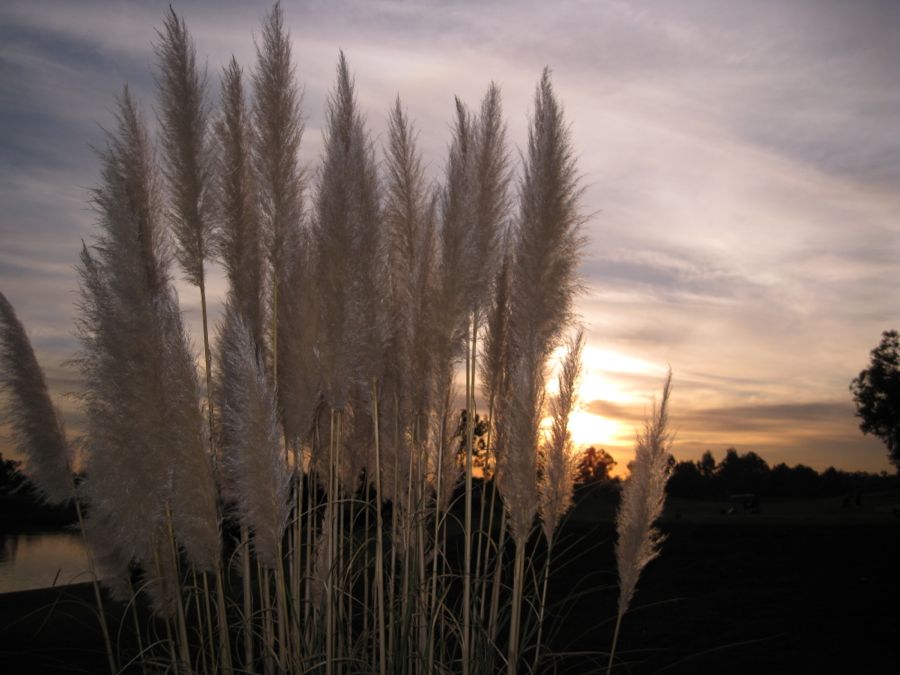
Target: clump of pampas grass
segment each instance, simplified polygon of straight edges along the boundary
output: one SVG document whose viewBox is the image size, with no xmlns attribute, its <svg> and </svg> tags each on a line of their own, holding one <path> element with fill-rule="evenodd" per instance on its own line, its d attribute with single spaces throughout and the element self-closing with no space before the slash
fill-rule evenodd
<svg viewBox="0 0 900 675">
<path fill-rule="evenodd" d="M 582 246 L 581 188 L 570 133 L 547 69 L 539 80 L 515 198 L 499 88 L 491 83 L 477 110 L 456 99 L 445 171 L 433 185 L 399 96 L 389 112 L 383 162 L 379 164 L 346 57 L 339 53 L 335 85 L 326 103 L 322 155 L 309 185 L 298 155 L 303 131 L 302 99 L 282 9 L 278 3 L 263 22 L 246 99 L 242 71 L 234 57 L 224 70 L 216 112 L 184 21 L 171 11 L 157 35 L 159 140 L 151 139 L 127 87 L 119 100 L 115 127 L 101 152 L 101 181 L 92 194 L 98 217 L 96 237 L 81 250 L 78 328 L 86 430 L 82 442 L 91 553 L 113 569 L 105 581 L 115 597 L 137 607 L 129 577 L 136 571 L 167 640 L 153 640 L 136 658 L 151 665 L 168 643 L 171 670 L 231 673 L 231 636 L 241 636 L 242 672 L 505 672 L 542 671 L 541 640 L 554 540 L 574 495 L 570 417 L 575 409 L 584 336 L 574 325 Z M 50 502 L 71 497 L 71 449 L 25 335 L 6 299 L 0 295 L 0 382 L 11 390 L 9 418 L 34 478 Z M 668 382 L 662 404 L 639 439 L 638 456 L 622 502 L 619 547 L 621 623 L 642 567 L 658 553 L 659 537 L 653 527 L 664 486 Z M 176 261 L 206 306 L 204 268 L 214 255 L 223 263 L 229 285 L 213 363 L 204 324 L 206 392 L 172 279 Z M 240 584 L 225 579 L 222 540 L 230 520 L 240 527 Z M 488 427 L 481 500 L 475 500 L 475 421 Z M 571 333 L 554 394 L 548 392 L 549 359 Z M 215 573 L 217 610 L 213 616 L 206 572 Z M 544 548 L 544 570 L 527 553 Z M 516 561 L 503 558 L 511 537 Z M 477 409 L 479 385 L 488 411 Z"/>
</svg>

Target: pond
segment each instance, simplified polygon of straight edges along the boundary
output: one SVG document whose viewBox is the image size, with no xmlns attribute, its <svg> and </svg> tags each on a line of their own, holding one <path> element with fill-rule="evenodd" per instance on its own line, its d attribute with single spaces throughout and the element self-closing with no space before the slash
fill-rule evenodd
<svg viewBox="0 0 900 675">
<path fill-rule="evenodd" d="M 80 534 L 76 532 L 43 532 L 39 533 L 0 534 L 0 593 L 27 590 L 89 581 L 87 556 Z"/>
</svg>

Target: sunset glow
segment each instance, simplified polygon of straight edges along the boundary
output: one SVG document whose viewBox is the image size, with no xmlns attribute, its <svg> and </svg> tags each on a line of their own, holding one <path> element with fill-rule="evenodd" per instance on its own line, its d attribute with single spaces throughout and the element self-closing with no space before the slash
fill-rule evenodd
<svg viewBox="0 0 900 675">
<path fill-rule="evenodd" d="M 573 442 L 576 446 L 581 448 L 591 446 L 606 449 L 620 445 L 630 432 L 624 425 L 614 420 L 590 413 L 582 409 L 575 412 L 569 420 L 570 431 Z"/>
</svg>

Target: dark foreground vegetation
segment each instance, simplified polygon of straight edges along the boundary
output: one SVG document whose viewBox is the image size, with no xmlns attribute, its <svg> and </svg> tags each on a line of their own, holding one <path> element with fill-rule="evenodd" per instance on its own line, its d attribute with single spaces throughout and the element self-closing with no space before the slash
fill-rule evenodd
<svg viewBox="0 0 900 675">
<path fill-rule="evenodd" d="M 48 505 L 40 498 L 34 485 L 21 470 L 21 462 L 4 458 L 0 452 L 0 533 L 30 532 L 65 528 L 75 523 L 77 519 L 74 505 L 70 503 L 65 505 Z"/>
<path fill-rule="evenodd" d="M 670 500 L 661 528 L 667 534 L 662 556 L 644 571 L 632 609 L 623 620 L 618 649 L 621 673 L 840 673 L 883 672 L 900 657 L 898 606 L 900 593 L 895 574 L 900 564 L 900 519 L 891 514 L 900 502 L 900 492 L 864 493 L 861 508 L 847 510 L 840 499 L 766 501 L 758 514 L 723 515 L 721 501 Z M 617 593 L 613 547 L 615 494 L 601 490 L 582 498 L 562 528 L 550 588 L 549 649 L 556 657 L 544 662 L 544 672 L 572 673 L 603 672 L 612 635 Z M 90 586 L 84 585 L 0 595 L 0 660 L 6 673 L 102 672 L 107 661 L 95 617 Z M 133 623 L 121 605 L 110 603 L 111 627 L 124 665 L 134 653 Z M 144 624 L 145 640 L 154 630 Z"/>
</svg>

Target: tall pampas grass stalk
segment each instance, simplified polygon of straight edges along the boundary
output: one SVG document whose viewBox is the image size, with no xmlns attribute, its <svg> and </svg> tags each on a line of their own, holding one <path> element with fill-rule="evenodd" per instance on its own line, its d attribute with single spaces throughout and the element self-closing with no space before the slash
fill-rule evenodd
<svg viewBox="0 0 900 675">
<path fill-rule="evenodd" d="M 90 517 L 103 527 L 98 536 L 110 538 L 125 560 L 138 562 L 149 579 L 147 587 L 155 610 L 166 616 L 177 614 L 180 661 L 190 660 L 176 560 L 181 546 L 192 567 L 203 572 L 218 568 L 221 545 L 216 493 L 195 360 L 170 276 L 171 246 L 163 222 L 164 205 L 152 145 L 127 87 L 119 103 L 118 126 L 100 155 L 103 166 L 103 182 L 93 193 L 100 228 L 95 245 L 82 251 L 79 332 L 82 348 L 77 361 L 84 379 L 83 399 L 87 413 L 85 490 L 90 503 Z"/>
<path fill-rule="evenodd" d="M 558 379 L 558 393 L 550 400 L 551 430 L 544 449 L 540 486 L 540 511 L 543 532 L 548 544 L 552 545 L 553 537 L 563 516 L 571 508 L 574 479 L 574 457 L 569 422 L 577 402 L 577 390 L 581 377 L 584 336 L 583 330 L 578 330 L 567 342 L 567 350 Z"/>
<path fill-rule="evenodd" d="M 238 311 L 251 334 L 259 357 L 264 359 L 267 354 L 263 236 L 252 162 L 252 125 L 245 99 L 242 70 L 233 56 L 223 71 L 220 103 L 221 115 L 215 126 L 219 150 L 216 183 L 218 230 L 216 241 L 219 256 L 225 268 L 231 295 Z M 253 608 L 250 578 L 250 552 L 249 529 L 242 524 L 240 532 L 243 596 L 243 639 L 245 664 L 250 668 L 254 660 L 254 645 L 251 623 Z"/>
<path fill-rule="evenodd" d="M 188 281 L 200 290 L 206 376 L 209 435 L 213 438 L 213 418 L 211 357 L 207 314 L 205 262 L 212 254 L 213 216 L 213 167 L 206 74 L 198 69 L 193 41 L 182 18 L 171 7 L 155 48 L 160 67 L 156 78 L 159 94 L 161 139 L 165 158 L 165 173 L 170 191 L 172 207 L 169 212 L 176 243 L 176 255 Z"/>
<path fill-rule="evenodd" d="M 260 209 L 266 237 L 268 265 L 271 271 L 271 327 L 270 331 L 273 380 L 273 387 L 277 393 L 279 372 L 278 363 L 279 290 L 283 254 L 291 228 L 300 222 L 302 215 L 302 194 L 304 175 L 299 163 L 298 153 L 304 129 L 301 113 L 301 94 L 295 79 L 295 67 L 292 61 L 291 37 L 284 25 L 284 17 L 280 2 L 276 2 L 271 12 L 263 22 L 261 44 L 257 45 L 257 68 L 253 76 L 254 91 L 253 128 L 253 155 Z"/>
<path fill-rule="evenodd" d="M 83 349 L 76 361 L 86 382 L 82 396 L 86 408 L 87 490 L 92 515 L 105 523 L 104 535 L 113 538 L 128 559 L 134 559 L 147 570 L 153 566 L 154 547 L 151 542 L 166 534 L 166 504 L 172 505 L 174 535 L 198 569 L 209 569 L 219 554 L 219 531 L 214 488 L 206 445 L 196 368 L 170 277 L 170 247 L 162 222 L 162 197 L 153 152 L 136 106 L 127 89 L 120 100 L 117 131 L 109 135 L 107 149 L 99 154 L 103 163 L 103 183 L 93 192 L 100 230 L 94 247 L 82 250 L 79 335 Z M 172 606 L 171 598 L 155 597 L 160 611 Z"/>
<path fill-rule="evenodd" d="M 475 143 L 476 119 L 457 97 L 456 102 L 456 117 L 446 170 L 446 183 L 441 196 L 441 254 L 439 272 L 439 293 L 436 353 L 436 389 L 442 399 L 442 418 L 439 422 L 442 438 L 446 427 L 450 425 L 449 414 L 454 368 L 461 356 L 465 363 L 465 406 L 467 411 L 465 437 L 466 456 L 464 470 L 465 488 L 463 587 L 462 673 L 468 675 L 470 662 L 469 652 L 471 589 L 471 492 L 472 486 L 471 421 L 473 417 L 471 342 L 473 320 L 471 313 L 484 291 L 478 283 L 477 275 L 467 274 L 467 266 L 474 263 L 481 253 L 477 248 L 479 239 L 474 216 L 476 184 L 475 167 Z M 442 471 L 442 491 L 452 494 L 454 482 L 449 481 L 450 475 Z M 441 439 L 437 446 L 453 460 L 452 450 Z M 437 496 L 435 517 L 439 519 L 442 495 Z M 443 456 L 437 460 L 443 466 Z"/>
<path fill-rule="evenodd" d="M 216 123 L 215 130 L 219 149 L 216 184 L 218 229 L 216 241 L 219 256 L 225 268 L 231 294 L 259 350 L 265 349 L 264 245 L 252 163 L 252 131 L 250 115 L 245 99 L 242 70 L 234 56 L 222 72 L 220 116 Z"/>
<path fill-rule="evenodd" d="M 108 628 L 92 550 L 88 543 L 80 501 L 78 497 L 72 471 L 72 450 L 58 412 L 51 400 L 43 372 L 36 358 L 30 341 L 12 306 L 4 295 L 0 292 L 0 388 L 6 391 L 7 399 L 0 418 L 11 425 L 16 450 L 27 458 L 26 472 L 33 481 L 43 499 L 50 504 L 64 504 L 74 499 L 80 529 L 85 545 L 101 630 L 103 635 L 110 671 L 113 675 L 118 671 Z"/>
<path fill-rule="evenodd" d="M 627 611 L 633 597 L 639 576 L 646 565 L 659 555 L 663 536 L 654 525 L 662 513 L 665 499 L 665 487 L 671 472 L 669 460 L 672 441 L 672 435 L 668 427 L 668 407 L 672 381 L 672 374 L 670 369 L 664 384 L 661 401 L 654 408 L 642 431 L 637 434 L 635 459 L 630 465 L 631 474 L 623 486 L 620 504 L 616 519 L 617 539 L 615 552 L 619 582 L 618 611 L 607 670 L 611 672 L 614 662 L 616 645 L 622 618 Z"/>
<path fill-rule="evenodd" d="M 268 569 L 280 567 L 279 554 L 282 536 L 288 519 L 290 474 L 283 460 L 274 394 L 263 364 L 258 358 L 252 336 L 232 303 L 228 302 L 220 329 L 218 350 L 220 364 L 217 400 L 221 413 L 222 463 L 228 496 L 235 498 L 241 522 L 251 529 L 254 551 L 263 566 Z"/>
<path fill-rule="evenodd" d="M 220 380 L 217 395 L 221 415 L 222 465 L 228 496 L 235 500 L 240 521 L 252 534 L 253 550 L 263 571 L 262 580 L 267 581 L 272 570 L 275 574 L 279 637 L 278 648 L 279 664 L 282 668 L 286 666 L 287 648 L 285 641 L 287 600 L 282 557 L 282 539 L 289 517 L 290 473 L 284 459 L 274 393 L 252 336 L 232 302 L 228 302 L 219 334 Z M 264 610 L 269 602 L 270 594 L 269 584 L 265 582 L 261 590 Z M 267 632 L 266 654 L 275 653 L 274 638 Z"/>
<path fill-rule="evenodd" d="M 540 503 L 539 508 L 543 531 L 547 544 L 547 550 L 542 588 L 538 610 L 538 622 L 535 652 L 533 662 L 533 672 L 538 672 L 544 616 L 555 533 L 563 516 L 571 507 L 575 473 L 575 461 L 569 425 L 569 421 L 577 403 L 577 392 L 581 377 L 584 336 L 582 328 L 567 341 L 567 352 L 558 377 L 558 393 L 550 400 L 551 430 L 545 445 L 540 483 Z"/>
<path fill-rule="evenodd" d="M 480 114 L 474 129 L 470 172 L 474 179 L 474 199 L 470 204 L 471 212 L 465 215 L 472 219 L 474 251 L 474 257 L 469 263 L 476 269 L 492 269 L 496 267 L 497 249 L 509 207 L 508 186 L 510 179 L 500 92 L 496 85 L 492 82 L 482 102 Z M 471 340 L 466 346 L 466 378 L 467 382 L 466 405 L 465 529 L 463 623 L 463 672 L 468 674 L 471 655 L 472 571 L 472 546 L 474 537 L 472 519 L 473 444 L 477 363 L 477 338 L 479 331 L 481 312 L 488 303 L 492 289 L 488 283 L 468 294 L 470 306 Z"/>
<path fill-rule="evenodd" d="M 508 387 L 499 431 L 502 452 L 498 460 L 499 484 L 516 550 L 507 664 L 510 675 L 517 673 L 524 570 L 525 547 L 537 508 L 536 459 L 543 405 L 546 362 L 572 318 L 572 306 L 580 285 L 576 271 L 584 241 L 580 229 L 584 220 L 579 211 L 581 192 L 568 128 L 564 122 L 562 109 L 552 88 L 549 69 L 545 69 L 535 94 L 533 118 L 529 131 L 528 150 L 519 191 L 520 211 L 515 235 L 515 248 L 510 295 Z"/>
</svg>

